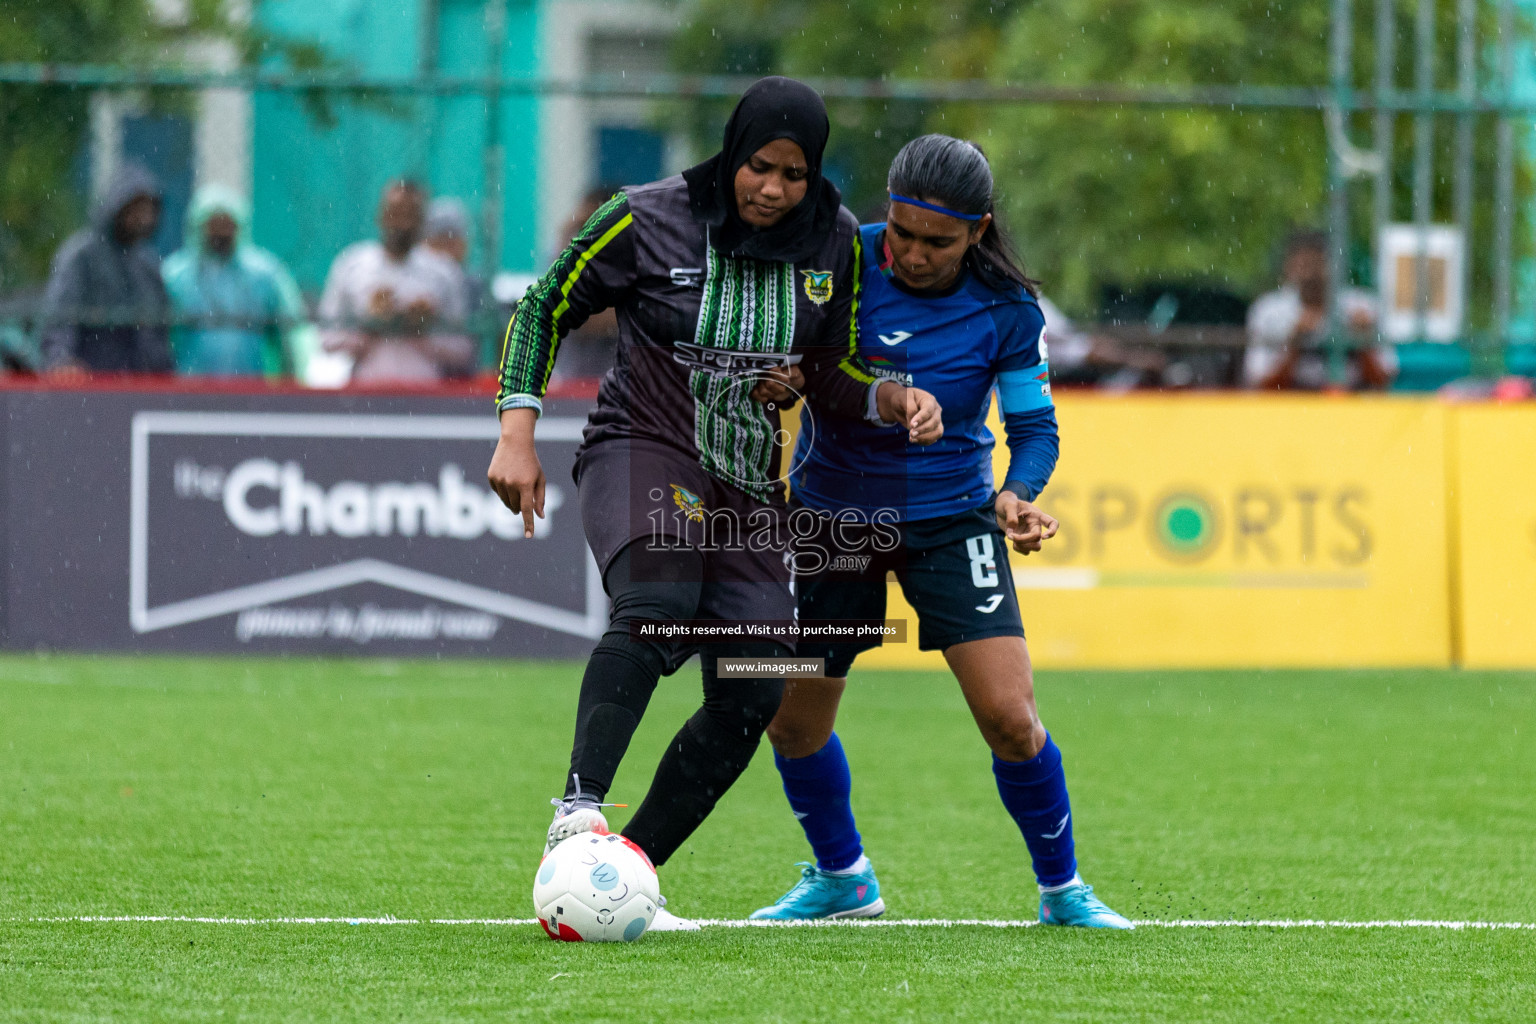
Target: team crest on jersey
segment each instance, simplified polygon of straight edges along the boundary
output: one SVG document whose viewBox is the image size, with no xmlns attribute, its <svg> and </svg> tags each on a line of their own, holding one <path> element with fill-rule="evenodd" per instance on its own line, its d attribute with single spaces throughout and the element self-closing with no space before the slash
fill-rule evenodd
<svg viewBox="0 0 1536 1024">
<path fill-rule="evenodd" d="M 833 271 L 801 270 L 804 277 L 804 290 L 810 301 L 817 305 L 825 304 L 833 295 Z"/>
<path fill-rule="evenodd" d="M 677 484 L 669 484 L 673 492 L 673 499 L 678 508 L 684 512 L 689 522 L 702 523 L 704 516 L 704 508 L 701 497 Z"/>
</svg>

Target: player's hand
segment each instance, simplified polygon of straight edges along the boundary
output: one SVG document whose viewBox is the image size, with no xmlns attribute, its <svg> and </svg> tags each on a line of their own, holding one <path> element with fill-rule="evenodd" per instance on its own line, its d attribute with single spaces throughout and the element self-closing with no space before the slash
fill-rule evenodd
<svg viewBox="0 0 1536 1024">
<path fill-rule="evenodd" d="M 877 409 L 882 421 L 899 423 L 908 428 L 910 442 L 924 446 L 933 444 L 943 436 L 942 409 L 935 397 L 922 389 L 907 387 L 888 381 L 879 386 L 876 397 Z"/>
<path fill-rule="evenodd" d="M 750 394 L 753 399 L 762 404 L 776 403 L 782 406 L 789 406 L 798 401 L 805 385 L 805 378 L 798 365 L 776 367 L 765 372 Z"/>
<path fill-rule="evenodd" d="M 502 432 L 487 472 L 488 483 L 509 509 L 523 517 L 525 538 L 533 537 L 534 515 L 544 519 L 544 507 L 546 479 L 536 452 L 533 439 L 536 410 L 526 409 L 508 409 L 501 414 Z"/>
<path fill-rule="evenodd" d="M 1003 491 L 997 497 L 994 508 L 997 525 L 1004 531 L 1014 550 L 1026 556 L 1032 552 L 1040 551 L 1044 542 L 1054 536 L 1060 527 L 1058 521 L 1031 503 L 1020 498 L 1011 491 Z"/>
</svg>

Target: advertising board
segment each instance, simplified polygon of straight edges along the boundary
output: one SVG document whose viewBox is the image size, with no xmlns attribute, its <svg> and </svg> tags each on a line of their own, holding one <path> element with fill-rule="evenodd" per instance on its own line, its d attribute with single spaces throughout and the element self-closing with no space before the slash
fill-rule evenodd
<svg viewBox="0 0 1536 1024">
<path fill-rule="evenodd" d="M 1062 448 L 1058 468 L 1040 503 L 1061 521 L 1060 534 L 1039 554 L 1011 559 L 1032 656 L 1045 667 L 1444 665 L 1450 662 L 1446 480 L 1445 407 L 1436 401 L 1410 398 L 1240 395 L 1108 396 L 1057 393 Z M 942 664 L 909 645 L 880 652 L 869 664 Z M 892 586 L 890 618 L 914 615 Z M 1008 451 L 999 443 L 993 465 L 997 480 L 1004 477 Z"/>
<path fill-rule="evenodd" d="M 585 417 L 585 405 L 552 403 L 540 426 L 540 452 L 549 482 L 545 514 L 531 539 L 485 483 L 484 473 L 497 437 L 497 423 L 484 401 L 429 397 L 13 392 L 0 396 L 8 414 L 6 640 L 9 647 L 200 651 L 562 656 L 583 654 L 606 625 L 606 599 L 582 534 L 570 469 Z"/>
</svg>

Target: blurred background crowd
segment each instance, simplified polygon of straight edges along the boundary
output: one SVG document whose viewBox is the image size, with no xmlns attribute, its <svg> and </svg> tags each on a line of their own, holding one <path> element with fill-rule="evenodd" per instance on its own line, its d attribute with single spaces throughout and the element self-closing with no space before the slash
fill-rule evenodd
<svg viewBox="0 0 1536 1024">
<path fill-rule="evenodd" d="M 7 372 L 64 380 L 119 372 L 279 380 L 305 386 L 430 385 L 492 373 L 513 304 L 593 209 L 617 187 L 670 175 L 710 152 L 733 96 L 756 75 L 781 72 L 825 83 L 834 125 L 827 170 L 862 221 L 883 219 L 883 169 L 903 141 L 935 129 L 976 139 L 998 168 L 999 210 L 1045 290 L 1052 367 L 1058 383 L 1106 388 L 1411 389 L 1536 376 L 1536 286 L 1529 189 L 1535 88 L 1527 0 L 1238 0 L 996 0 L 895 6 L 882 0 L 202 0 L 8 0 L 0 34 L 0 337 Z M 557 378 L 587 381 L 609 366 L 617 324 L 598 316 L 563 346 Z"/>
</svg>

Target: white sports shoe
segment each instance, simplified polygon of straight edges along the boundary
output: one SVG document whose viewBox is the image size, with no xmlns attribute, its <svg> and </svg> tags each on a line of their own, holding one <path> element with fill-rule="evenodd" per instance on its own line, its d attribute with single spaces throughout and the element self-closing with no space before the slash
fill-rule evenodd
<svg viewBox="0 0 1536 1024">
<path fill-rule="evenodd" d="M 555 815 L 547 833 L 545 849 L 546 854 L 563 840 L 577 834 L 600 829 L 606 831 L 608 827 L 605 817 L 598 808 L 577 806 L 561 801 L 556 804 Z"/>
<path fill-rule="evenodd" d="M 658 908 L 652 922 L 647 931 L 652 932 L 659 932 L 700 931 L 701 927 L 697 922 L 679 917 L 668 911 L 665 907 L 666 901 L 665 897 L 660 897 Z"/>
</svg>

